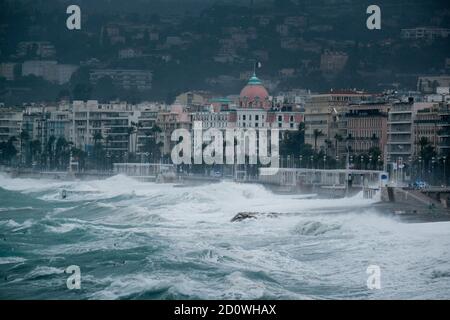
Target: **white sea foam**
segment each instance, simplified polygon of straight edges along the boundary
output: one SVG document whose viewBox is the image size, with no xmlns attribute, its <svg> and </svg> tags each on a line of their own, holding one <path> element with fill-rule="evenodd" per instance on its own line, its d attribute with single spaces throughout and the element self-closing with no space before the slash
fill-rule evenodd
<svg viewBox="0 0 450 320">
<path fill-rule="evenodd" d="M 22 263 L 26 261 L 26 259 L 21 257 L 0 257 L 0 265 L 7 264 L 15 264 Z"/>
<path fill-rule="evenodd" d="M 448 270 L 450 259 L 450 222 L 406 224 L 379 214 L 371 206 L 379 200 L 367 200 L 360 194 L 350 198 L 336 199 L 315 199 L 310 196 L 277 195 L 260 185 L 226 182 L 186 187 L 176 187 L 170 184 L 143 183 L 124 176 L 116 176 L 105 180 L 56 183 L 43 180 L 0 181 L 3 188 L 26 193 L 38 190 L 40 199 L 52 203 L 52 215 L 44 221 L 13 219 L 0 222 L 0 226 L 5 233 L 22 230 L 36 223 L 45 223 L 45 236 L 59 238 L 60 233 L 69 239 L 69 231 L 80 229 L 90 237 L 29 249 L 33 255 L 47 258 L 97 254 L 89 259 L 90 271 L 115 261 L 104 260 L 107 252 L 113 258 L 131 251 L 132 258 L 140 257 L 137 270 L 117 267 L 114 272 L 97 276 L 95 291 L 85 293 L 88 298 L 116 299 L 147 293 L 164 292 L 169 295 L 198 298 L 245 298 L 249 299 L 271 297 L 299 298 L 356 297 L 386 298 L 433 297 L 450 298 Z M 380 265 L 382 272 L 382 290 L 375 292 L 366 289 L 366 267 L 372 264 Z M 229 220 L 239 212 L 279 213 L 274 217 L 264 216 L 233 223 Z M 68 191 L 68 200 L 57 200 L 61 187 Z M 70 208 L 58 208 L 59 201 L 73 202 Z M 52 272 L 57 270 L 36 269 L 33 276 Z M 163 248 L 155 254 L 158 244 Z"/>
<path fill-rule="evenodd" d="M 26 279 L 32 279 L 45 276 L 55 275 L 64 273 L 64 269 L 46 266 L 39 266 L 34 269 L 26 275 Z"/>
</svg>

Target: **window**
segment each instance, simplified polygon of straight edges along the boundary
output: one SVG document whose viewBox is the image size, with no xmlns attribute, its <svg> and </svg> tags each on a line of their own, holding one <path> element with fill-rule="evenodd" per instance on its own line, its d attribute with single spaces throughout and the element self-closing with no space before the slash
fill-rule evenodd
<svg viewBox="0 0 450 320">
<path fill-rule="evenodd" d="M 282 121 L 282 117 L 280 114 L 278 117 L 278 121 L 281 122 Z"/>
<path fill-rule="evenodd" d="M 246 115 L 243 115 L 243 119 L 245 122 L 246 119 Z"/>
<path fill-rule="evenodd" d="M 255 120 L 258 121 L 259 119 L 259 115 L 255 115 Z"/>
</svg>

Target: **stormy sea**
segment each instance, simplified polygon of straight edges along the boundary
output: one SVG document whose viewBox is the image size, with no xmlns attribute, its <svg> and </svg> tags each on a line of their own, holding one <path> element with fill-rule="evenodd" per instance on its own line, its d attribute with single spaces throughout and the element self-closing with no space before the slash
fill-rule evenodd
<svg viewBox="0 0 450 320">
<path fill-rule="evenodd" d="M 450 222 L 420 222 L 408 223 L 380 212 L 376 207 L 377 200 L 368 200 L 359 195 L 343 199 L 319 199 L 311 195 L 278 195 L 259 185 L 227 182 L 189 186 L 140 182 L 124 176 L 115 176 L 105 180 L 87 181 L 67 181 L 10 178 L 0 174 L 0 299 L 434 299 L 450 299 Z M 66 267 L 79 265 L 81 276 L 81 289 L 68 290 Z M 367 267 L 380 266 L 380 288 L 369 289 Z M 240 212 L 258 213 L 257 217 L 231 222 L 232 218 Z M 60 195 L 66 189 L 66 198 Z"/>
</svg>

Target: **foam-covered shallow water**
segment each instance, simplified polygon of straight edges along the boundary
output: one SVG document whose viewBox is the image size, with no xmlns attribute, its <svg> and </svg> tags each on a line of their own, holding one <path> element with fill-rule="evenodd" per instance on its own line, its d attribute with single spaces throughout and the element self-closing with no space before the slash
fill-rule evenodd
<svg viewBox="0 0 450 320">
<path fill-rule="evenodd" d="M 336 200 L 312 199 L 296 196 L 274 194 L 261 186 L 228 182 L 189 187 L 180 187 L 169 184 L 142 183 L 123 176 L 116 176 L 105 180 L 62 182 L 51 180 L 13 179 L 0 175 L 0 298 L 5 299 L 302 299 L 320 298 L 355 299 L 407 299 L 450 298 L 450 222 L 405 223 L 379 213 L 373 208 L 374 201 L 356 197 Z M 81 290 L 67 290 L 65 270 L 71 264 L 81 268 Z M 369 290 L 366 285 L 367 277 L 366 270 L 369 265 L 378 265 L 381 269 L 381 290 Z M 267 215 L 238 222 L 229 222 L 239 212 L 283 213 L 279 216 Z M 67 190 L 67 198 L 63 200 L 60 195 L 63 189 Z"/>
</svg>

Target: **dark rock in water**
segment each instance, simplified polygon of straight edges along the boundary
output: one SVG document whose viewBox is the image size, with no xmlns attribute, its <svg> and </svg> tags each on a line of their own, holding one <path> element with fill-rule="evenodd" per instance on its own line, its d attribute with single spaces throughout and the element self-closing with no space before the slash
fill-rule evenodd
<svg viewBox="0 0 450 320">
<path fill-rule="evenodd" d="M 259 217 L 257 216 L 276 217 L 277 215 L 277 213 L 267 213 L 249 212 L 240 212 L 231 219 L 231 222 L 239 222 L 248 219 L 256 219 Z"/>
<path fill-rule="evenodd" d="M 241 212 L 243 213 L 239 213 L 232 218 L 231 221 L 232 222 L 241 221 L 247 219 L 255 219 L 257 218 L 255 214 L 253 213 Z"/>
</svg>

